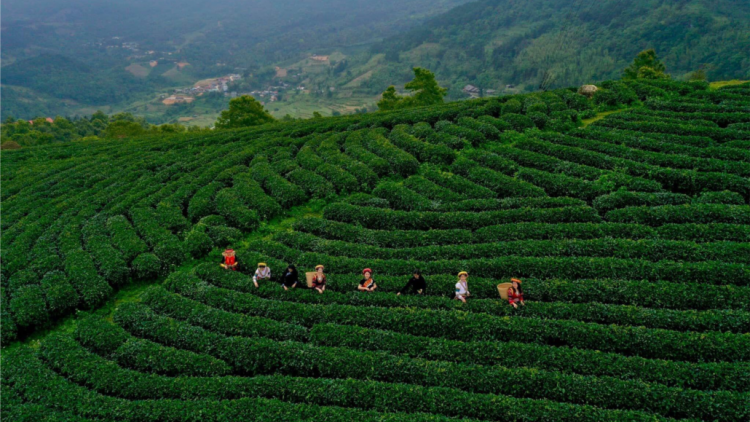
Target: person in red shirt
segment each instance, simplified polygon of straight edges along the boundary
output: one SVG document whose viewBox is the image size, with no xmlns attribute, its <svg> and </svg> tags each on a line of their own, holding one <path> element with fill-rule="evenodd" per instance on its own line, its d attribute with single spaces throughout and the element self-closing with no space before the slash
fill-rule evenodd
<svg viewBox="0 0 750 422">
<path fill-rule="evenodd" d="M 324 273 L 324 266 L 319 264 L 316 268 L 316 273 L 312 281 L 312 288 L 316 290 L 321 294 L 325 291 L 326 287 L 326 276 Z"/>
<path fill-rule="evenodd" d="M 225 269 L 233 271 L 236 271 L 238 264 L 236 260 L 236 255 L 234 250 L 227 248 L 222 254 L 223 258 L 220 265 Z"/>
<path fill-rule="evenodd" d="M 508 298 L 510 305 L 517 309 L 519 303 L 523 306 L 525 306 L 523 295 L 523 291 L 521 287 L 521 280 L 514 278 L 511 279 L 512 285 L 508 289 Z"/>
</svg>

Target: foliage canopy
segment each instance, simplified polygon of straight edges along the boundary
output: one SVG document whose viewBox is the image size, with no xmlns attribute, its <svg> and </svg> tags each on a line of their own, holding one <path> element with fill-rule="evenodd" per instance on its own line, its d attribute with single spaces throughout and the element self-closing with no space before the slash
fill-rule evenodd
<svg viewBox="0 0 750 422">
<path fill-rule="evenodd" d="M 229 109 L 222 112 L 215 125 L 216 129 L 229 129 L 255 126 L 276 121 L 263 107 L 257 100 L 250 96 L 242 96 L 230 100 Z"/>
<path fill-rule="evenodd" d="M 378 107 L 381 111 L 439 104 L 443 103 L 448 89 L 440 87 L 432 72 L 423 68 L 413 67 L 414 79 L 405 85 L 405 89 L 412 94 L 408 96 L 402 96 L 396 93 L 395 87 L 391 85 L 383 94 L 381 100 L 377 103 Z"/>
<path fill-rule="evenodd" d="M 655 49 L 649 49 L 641 52 L 637 55 L 632 64 L 623 70 L 623 79 L 635 80 L 636 79 L 669 79 L 670 75 L 666 74 L 666 67 L 658 58 Z"/>
</svg>

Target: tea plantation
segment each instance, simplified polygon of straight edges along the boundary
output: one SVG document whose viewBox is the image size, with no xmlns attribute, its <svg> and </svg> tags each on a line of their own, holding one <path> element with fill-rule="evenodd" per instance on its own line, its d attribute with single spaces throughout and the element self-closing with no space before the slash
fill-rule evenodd
<svg viewBox="0 0 750 422">
<path fill-rule="evenodd" d="M 592 99 L 568 90 L 451 103 L 440 106 L 270 125 L 234 131 L 64 144 L 2 152 L 2 414 L 7 421 L 250 421 L 661 421 L 674 420 L 743 422 L 750 419 L 750 83 L 711 89 L 706 82 L 606 82 Z M 325 294 L 306 289 L 283 290 L 276 280 L 253 287 L 252 275 L 258 262 L 267 262 L 276 277 L 292 262 L 303 272 L 325 264 L 329 284 Z M 521 277 L 527 305 L 515 309 L 499 297 L 497 284 Z M 417 267 L 428 281 L 426 296 L 396 295 Z M 468 271 L 470 296 L 465 304 L 451 298 L 458 271 Z M 355 291 L 362 269 L 370 267 L 379 288 L 374 294 Z M 225 271 L 218 265 L 225 247 L 235 248 L 241 271 Z"/>
</svg>

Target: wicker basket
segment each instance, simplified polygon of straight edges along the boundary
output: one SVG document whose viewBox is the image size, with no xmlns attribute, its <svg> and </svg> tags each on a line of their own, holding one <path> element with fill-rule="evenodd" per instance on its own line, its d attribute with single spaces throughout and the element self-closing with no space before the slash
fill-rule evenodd
<svg viewBox="0 0 750 422">
<path fill-rule="evenodd" d="M 501 298 L 504 300 L 508 300 L 508 289 L 512 287 L 512 283 L 502 283 L 497 285 L 497 288 Z"/>
<path fill-rule="evenodd" d="M 308 288 L 312 288 L 312 283 L 315 278 L 317 273 L 315 272 L 306 272 L 306 281 Z"/>
</svg>

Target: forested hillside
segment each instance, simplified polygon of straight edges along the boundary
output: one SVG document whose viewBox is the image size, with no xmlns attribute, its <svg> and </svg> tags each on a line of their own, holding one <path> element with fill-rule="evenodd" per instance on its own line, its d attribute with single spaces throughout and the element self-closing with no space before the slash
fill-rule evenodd
<svg viewBox="0 0 750 422">
<path fill-rule="evenodd" d="M 750 414 L 750 84 L 730 84 L 714 90 L 707 82 L 641 80 L 604 82 L 590 98 L 568 89 L 350 116 L 271 124 L 243 129 L 54 144 L 2 152 L 2 206 L 2 420 L 129 421 L 467 421 L 643 422 L 702 421 L 745 422 Z M 323 264 L 327 279 L 324 293 L 306 287 L 303 274 Z M 427 287 L 414 293 L 402 288 L 416 271 L 424 275 Z M 226 247 L 236 250 L 238 272 L 219 267 Z M 293 264 L 303 277 L 297 285 L 280 277 Z M 261 262 L 272 268 L 271 279 L 252 279 Z M 507 291 L 511 278 L 521 278 L 520 289 Z M 466 285 L 455 283 L 463 271 L 469 272 Z M 374 282 L 361 279 L 367 268 L 374 273 Z M 522 300 L 500 299 L 504 291 Z"/>
<path fill-rule="evenodd" d="M 220 76 L 224 73 L 235 72 L 250 75 L 262 68 L 292 58 L 308 57 L 319 49 L 341 48 L 375 41 L 403 31 L 466 0 L 409 1 L 319 0 L 302 2 L 289 0 L 221 0 L 212 2 L 165 0 L 157 2 L 142 0 L 99 1 L 95 0 L 7 0 L 2 3 L 2 57 L 3 115 L 29 119 L 57 113 L 70 115 L 87 106 L 119 105 L 139 98 L 158 89 L 177 86 L 185 78 L 189 84 L 203 78 Z M 131 74 L 124 69 L 133 62 L 142 62 L 150 72 L 147 77 Z M 170 72 L 176 62 L 190 63 L 187 67 Z M 152 70 L 148 64 L 151 59 L 161 64 Z"/>
<path fill-rule="evenodd" d="M 750 3 L 742 0 L 526 0 L 480 0 L 456 8 L 404 34 L 393 37 L 374 47 L 372 52 L 385 54 L 390 63 L 373 76 L 373 81 L 399 81 L 410 66 L 421 66 L 433 70 L 442 82 L 451 84 L 453 98 L 461 97 L 460 90 L 469 83 L 485 89 L 499 90 L 510 84 L 529 90 L 537 89 L 547 71 L 552 74 L 551 86 L 567 86 L 619 77 L 622 70 L 637 52 L 654 47 L 677 79 L 699 68 L 704 68 L 710 79 L 748 79 L 750 73 Z"/>
</svg>

